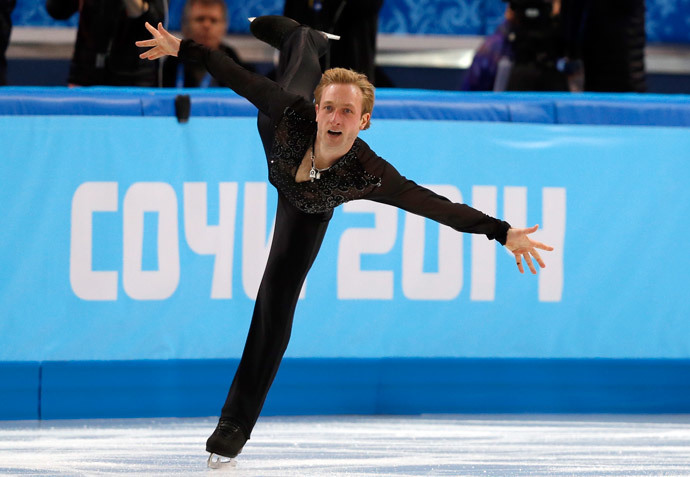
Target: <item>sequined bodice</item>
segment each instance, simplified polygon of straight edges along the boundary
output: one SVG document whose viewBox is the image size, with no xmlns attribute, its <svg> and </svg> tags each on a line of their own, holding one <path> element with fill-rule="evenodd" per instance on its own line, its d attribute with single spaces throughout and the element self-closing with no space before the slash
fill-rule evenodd
<svg viewBox="0 0 690 477">
<path fill-rule="evenodd" d="M 269 160 L 269 180 L 288 200 L 291 204 L 306 213 L 324 213 L 347 201 L 363 198 L 381 184 L 381 180 L 366 171 L 359 160 L 358 155 L 365 144 L 357 137 L 352 148 L 340 159 L 328 169 L 320 173 L 320 178 L 313 181 L 295 182 L 297 171 L 308 149 L 312 144 L 316 131 L 316 123 L 299 115 L 292 108 L 287 108 L 283 117 L 276 127 L 274 143 Z"/>
</svg>

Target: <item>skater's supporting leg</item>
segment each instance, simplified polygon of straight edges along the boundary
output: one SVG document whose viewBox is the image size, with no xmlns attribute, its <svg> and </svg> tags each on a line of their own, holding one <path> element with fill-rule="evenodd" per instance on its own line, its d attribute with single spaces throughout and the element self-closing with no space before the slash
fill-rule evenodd
<svg viewBox="0 0 690 477">
<path fill-rule="evenodd" d="M 274 236 L 266 268 L 258 293 L 248 336 L 240 363 L 220 417 L 237 424 L 248 439 L 255 424 L 289 341 L 294 312 L 302 285 L 322 243 L 332 211 L 326 214 L 304 214 L 279 195 Z"/>
<path fill-rule="evenodd" d="M 248 336 L 240 363 L 221 414 L 219 425 L 207 442 L 207 450 L 212 453 L 233 457 L 239 453 L 255 424 L 289 341 L 294 312 L 302 285 L 321 245 L 332 211 L 325 214 L 306 214 L 293 207 L 279 194 L 274 236 L 266 267 L 258 293 Z M 296 27 L 281 42 L 281 56 L 278 72 L 278 83 L 288 91 L 299 94 L 309 100 L 313 100 L 313 92 L 321 77 L 319 58 L 328 49 L 327 41 L 322 35 L 307 27 Z M 258 120 L 259 131 L 267 158 L 271 155 L 274 126 L 268 117 L 260 113 Z"/>
</svg>

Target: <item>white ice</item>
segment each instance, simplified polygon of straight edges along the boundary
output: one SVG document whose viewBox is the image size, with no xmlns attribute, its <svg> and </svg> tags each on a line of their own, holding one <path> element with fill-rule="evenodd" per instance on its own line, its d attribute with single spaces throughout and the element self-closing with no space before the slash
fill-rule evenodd
<svg viewBox="0 0 690 477">
<path fill-rule="evenodd" d="M 405 476 L 438 475 L 446 476 L 503 475 L 585 476 L 690 475 L 690 415 L 617 416 L 601 415 L 555 415 L 551 416 L 503 415 L 460 415 L 401 417 L 371 416 L 262 418 L 234 466 L 218 470 L 206 468 L 205 440 L 215 426 L 216 419 L 139 419 L 40 421 L 0 421 L 0 475 L 96 476 L 105 475 L 311 476 Z"/>
</svg>

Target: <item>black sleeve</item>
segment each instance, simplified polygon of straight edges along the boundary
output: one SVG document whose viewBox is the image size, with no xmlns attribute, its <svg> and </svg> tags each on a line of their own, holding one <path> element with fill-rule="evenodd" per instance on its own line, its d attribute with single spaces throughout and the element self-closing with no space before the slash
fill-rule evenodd
<svg viewBox="0 0 690 477">
<path fill-rule="evenodd" d="M 188 39 L 181 42 L 178 57 L 184 61 L 200 61 L 218 81 L 228 85 L 234 91 L 248 100 L 264 113 L 273 118 L 277 118 L 282 115 L 286 107 L 291 106 L 295 107 L 297 102 L 303 107 L 309 107 L 308 103 L 301 96 L 285 91 L 280 85 L 265 77 L 247 70 L 239 65 L 223 52 L 218 50 L 212 50 Z"/>
<path fill-rule="evenodd" d="M 245 69 L 251 72 L 255 72 L 255 68 L 250 64 L 246 63 L 242 61 L 237 53 L 234 48 L 224 45 L 220 48 L 234 61 L 240 66 Z"/>
<path fill-rule="evenodd" d="M 163 0 L 146 0 L 149 6 L 148 10 L 142 14 L 139 19 L 143 25 L 147 21 L 156 28 L 158 23 L 163 21 L 165 16 L 163 2 Z"/>
<path fill-rule="evenodd" d="M 368 162 L 372 163 L 367 168 L 371 170 L 372 165 L 381 179 L 381 185 L 365 198 L 397 207 L 409 212 L 422 216 L 448 226 L 460 232 L 482 234 L 505 245 L 508 230 L 511 226 L 507 222 L 494 218 L 465 204 L 454 203 L 445 197 L 419 185 L 403 176 L 389 163 L 377 156 Z"/>
<path fill-rule="evenodd" d="M 161 86 L 164 88 L 170 88 L 176 86 L 177 76 L 177 66 L 179 63 L 177 57 L 167 56 L 164 59 L 162 67 L 162 77 Z"/>
</svg>

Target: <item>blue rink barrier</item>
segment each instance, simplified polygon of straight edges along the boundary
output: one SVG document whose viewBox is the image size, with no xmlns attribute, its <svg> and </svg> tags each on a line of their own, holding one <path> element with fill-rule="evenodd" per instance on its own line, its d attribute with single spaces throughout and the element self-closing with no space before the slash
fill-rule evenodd
<svg viewBox="0 0 690 477">
<path fill-rule="evenodd" d="M 40 398 L 41 388 L 40 363 L 36 362 L 0 362 L 0 419 L 40 419 Z"/>
<path fill-rule="evenodd" d="M 456 413 L 690 413 L 690 360 L 433 359 L 305 359 L 285 358 L 265 404 L 263 415 L 392 414 Z M 134 360 L 101 362 L 49 362 L 41 364 L 40 419 L 77 418 L 182 417 L 216 416 L 219 412 L 239 360 Z M 36 401 L 39 395 L 33 390 L 32 400 L 20 395 L 28 409 L 3 409 L 3 419 L 25 419 L 38 418 Z M 8 374 L 5 365 L 0 370 L 0 375 L 17 383 L 16 378 Z"/>
<path fill-rule="evenodd" d="M 488 93 L 382 89 L 377 91 L 374 119 L 456 120 L 567 124 L 676 126 L 690 127 L 690 97 L 683 95 L 600 94 L 592 93 L 574 95 L 563 93 Z M 256 110 L 249 102 L 227 89 L 171 89 L 155 90 L 140 88 L 118 88 L 96 87 L 68 89 L 64 88 L 6 87 L 0 91 L 0 115 L 96 115 L 119 116 L 175 116 L 174 101 L 178 94 L 191 95 L 191 117 L 256 116 Z"/>
<path fill-rule="evenodd" d="M 406 176 L 519 226 L 540 222 L 543 242 L 558 241 L 558 250 L 544 257 L 549 266 L 536 277 L 516 273 L 513 258 L 481 237 L 450 237 L 435 225 L 419 223 L 408 214 L 360 201 L 338 207 L 298 308 L 290 345 L 263 414 L 554 412 L 690 412 L 690 302 L 687 298 L 690 263 L 684 240 L 690 233 L 690 167 L 690 102 L 687 96 L 567 94 L 482 94 L 378 90 L 373 126 L 361 136 Z M 93 88 L 9 88 L 0 88 L 0 215 L 5 220 L 0 231 L 0 419 L 174 416 L 218 415 L 240 355 L 253 305 L 252 287 L 258 286 L 261 255 L 271 227 L 276 193 L 268 186 L 252 105 L 228 90 L 197 91 Z M 191 120 L 183 125 L 174 120 L 174 99 L 180 92 L 191 96 Z M 223 218 L 223 241 L 211 241 Z M 388 251 L 370 248 L 389 242 Z M 639 236 L 649 240 L 641 253 Z"/>
<path fill-rule="evenodd" d="M 282 365 L 266 403 L 263 415 L 343 414 L 506 413 L 550 412 L 557 413 L 605 412 L 622 413 L 690 413 L 690 362 L 686 360 L 579 360 L 477 359 L 301 359 L 287 358 Z M 0 363 L 2 419 L 121 418 L 138 417 L 193 417 L 218 415 L 238 360 L 136 360 L 107 362 Z"/>
<path fill-rule="evenodd" d="M 443 359 L 305 359 L 285 358 L 264 408 L 263 415 L 342 414 L 496 413 L 603 413 L 690 413 L 690 360 Z M 1 419 L 115 418 L 144 417 L 192 417 L 217 415 L 239 361 L 231 360 L 154 360 L 24 363 L 0 363 Z"/>
</svg>

